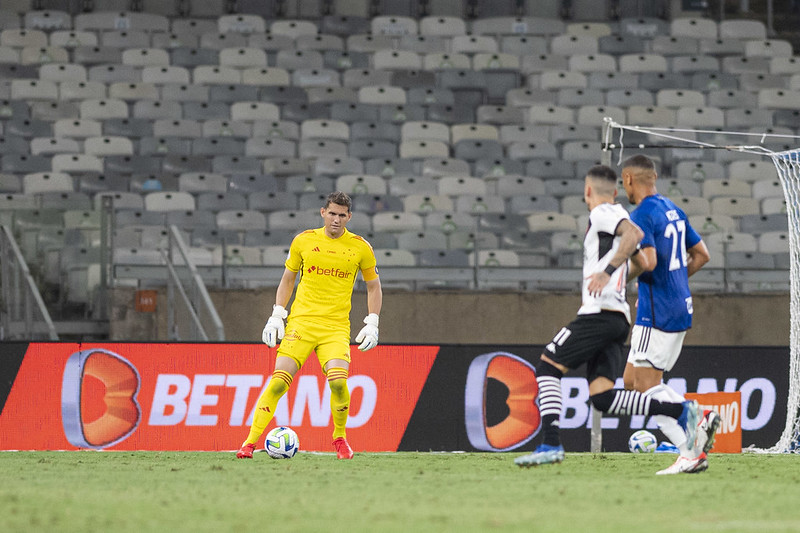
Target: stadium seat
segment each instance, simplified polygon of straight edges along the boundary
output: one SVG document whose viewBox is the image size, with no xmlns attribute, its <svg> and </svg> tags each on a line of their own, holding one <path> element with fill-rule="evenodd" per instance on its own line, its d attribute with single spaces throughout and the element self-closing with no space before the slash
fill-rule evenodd
<svg viewBox="0 0 800 533">
<path fill-rule="evenodd" d="M 717 57 L 741 55 L 744 55 L 744 41 L 737 38 L 700 38 L 698 50 L 699 54 L 709 55 Z"/>
<path fill-rule="evenodd" d="M 757 74 L 768 72 L 769 66 L 769 58 L 761 57 L 747 57 L 743 55 L 739 56 L 726 56 L 721 59 L 722 73 L 734 74 L 753 73 Z"/>
<path fill-rule="evenodd" d="M 470 175 L 470 166 L 468 162 L 460 159 L 451 158 L 427 157 L 422 162 L 422 172 L 423 176 L 433 177 L 437 178 L 448 175 Z"/>
<path fill-rule="evenodd" d="M 546 194 L 546 190 L 545 181 L 537 177 L 524 176 L 518 175 L 508 175 L 504 176 L 500 176 L 495 179 L 495 186 L 496 194 L 505 198 L 511 198 L 520 195 L 535 195 L 540 196 Z"/>
<path fill-rule="evenodd" d="M 383 195 L 388 194 L 387 182 L 382 177 L 374 175 L 356 174 L 348 174 L 337 177 L 335 186 L 336 190 L 342 191 L 352 195 L 361 194 Z"/>
<path fill-rule="evenodd" d="M 144 196 L 145 209 L 149 211 L 193 211 L 195 208 L 195 200 L 193 196 L 186 192 L 151 192 Z"/>
<path fill-rule="evenodd" d="M 247 197 L 247 209 L 264 212 L 282 210 L 292 210 L 297 209 L 297 198 L 295 194 L 287 191 L 283 192 L 279 191 L 250 191 Z"/>
<path fill-rule="evenodd" d="M 577 225 L 575 217 L 557 212 L 536 212 L 527 216 L 528 227 L 532 232 L 576 231 Z"/>
<path fill-rule="evenodd" d="M 424 57 L 430 54 L 447 54 L 450 50 L 449 46 L 450 42 L 449 38 L 441 36 L 410 34 L 400 36 L 397 45 L 397 49 L 417 54 L 422 62 L 424 67 Z M 458 54 L 460 56 L 465 54 Z"/>
<path fill-rule="evenodd" d="M 779 231 L 769 231 L 761 234 L 758 238 L 758 251 L 763 254 L 781 254 L 790 252 L 789 236 L 787 232 Z"/>
<path fill-rule="evenodd" d="M 469 254 L 463 250 L 454 250 L 422 250 L 418 253 L 419 265 L 429 267 L 469 267 Z M 441 285 L 450 285 L 443 281 Z"/>
<path fill-rule="evenodd" d="M 402 175 L 390 174 L 388 182 L 388 193 L 397 196 L 406 197 L 412 194 L 436 194 L 437 190 L 435 178 L 428 176 Z M 370 169 L 369 162 L 365 167 L 366 171 Z M 381 170 L 377 167 L 372 170 Z"/>
<path fill-rule="evenodd" d="M 113 99 L 90 99 L 84 100 L 79 103 L 80 109 L 80 118 L 85 119 L 91 119 L 104 120 L 116 118 L 125 118 L 129 116 L 129 112 L 127 104 L 123 100 Z"/>
<path fill-rule="evenodd" d="M 357 90 L 364 87 L 375 86 L 389 86 L 392 79 L 392 72 L 387 70 L 382 70 L 366 68 L 347 68 L 342 74 L 342 86 L 350 89 Z M 358 101 L 357 95 L 354 91 L 353 96 L 350 100 L 354 102 Z"/>
<path fill-rule="evenodd" d="M 274 20 L 269 27 L 269 32 L 275 35 L 286 35 L 296 40 L 299 37 L 305 35 L 316 35 L 319 31 L 316 23 L 306 20 Z"/>
<path fill-rule="evenodd" d="M 247 47 L 247 36 L 239 33 L 219 33 L 218 30 L 201 34 L 199 40 L 199 47 L 218 51 L 225 48 L 240 47 Z"/>
<path fill-rule="evenodd" d="M 718 35 L 718 27 L 717 22 L 711 19 L 702 17 L 682 17 L 673 19 L 670 23 L 670 35 L 676 37 L 687 37 L 701 39 L 716 39 Z"/>
<path fill-rule="evenodd" d="M 443 157 L 445 158 L 449 156 L 449 149 L 448 145 L 440 141 L 416 140 L 403 140 L 399 146 L 399 154 L 400 158 L 419 159 L 433 157 Z"/>
<path fill-rule="evenodd" d="M 570 108 L 554 105 L 549 105 L 537 104 L 530 107 L 528 111 L 527 122 L 535 124 L 543 124 L 554 125 L 575 123 L 575 110 Z"/>
<path fill-rule="evenodd" d="M 478 195 L 466 194 L 457 197 L 455 207 L 457 212 L 466 213 L 474 215 L 478 215 L 492 213 L 503 213 L 506 211 L 505 202 L 502 197 L 491 195 Z"/>
<path fill-rule="evenodd" d="M 419 54 L 413 51 L 403 50 L 380 50 L 374 53 L 372 60 L 372 64 L 373 68 L 381 70 L 413 70 L 422 68 L 422 59 Z"/>
<path fill-rule="evenodd" d="M 420 19 L 419 24 L 419 33 L 422 35 L 428 35 L 449 37 L 453 37 L 467 34 L 467 29 L 465 20 L 457 16 L 428 16 Z"/>
<path fill-rule="evenodd" d="M 669 70 L 666 58 L 662 55 L 650 53 L 644 53 L 640 54 L 624 54 L 619 57 L 619 68 L 621 72 L 637 73 L 654 72 L 664 72 Z"/>
<path fill-rule="evenodd" d="M 551 53 L 562 56 L 585 55 L 598 54 L 599 50 L 598 37 L 586 34 L 575 34 L 565 33 L 565 34 L 554 36 L 550 41 L 550 49 Z"/>
<path fill-rule="evenodd" d="M 724 38 L 735 38 L 743 40 L 754 39 L 767 39 L 766 28 L 763 22 L 757 20 L 737 19 L 719 21 L 719 37 Z"/>
<path fill-rule="evenodd" d="M 711 200 L 710 207 L 712 214 L 720 214 L 730 216 L 736 218 L 740 218 L 744 216 L 752 216 L 760 214 L 760 208 L 759 201 L 753 198 L 747 197 L 718 197 Z"/>
<path fill-rule="evenodd" d="M 613 34 L 606 36 L 602 36 L 598 38 L 598 52 L 615 56 L 619 56 L 625 54 L 638 54 L 646 52 L 646 43 L 645 39 L 634 35 Z"/>
<path fill-rule="evenodd" d="M 108 96 L 106 85 L 103 83 L 95 81 L 64 81 L 59 83 L 59 99 L 67 101 L 72 101 L 88 99 L 104 99 Z"/>
<path fill-rule="evenodd" d="M 313 161 L 311 173 L 315 176 L 336 176 L 344 174 L 364 174 L 364 165 L 360 159 L 347 156 L 323 156 L 317 158 Z M 296 172 L 299 174 L 302 172 Z"/>
<path fill-rule="evenodd" d="M 665 124 L 676 124 L 677 110 L 656 106 L 650 106 L 632 105 L 628 110 L 628 119 L 631 123 L 643 126 L 662 126 Z"/>
<path fill-rule="evenodd" d="M 476 252 L 470 253 L 470 264 L 486 267 L 520 267 L 520 258 L 516 251 L 510 250 L 503 250 L 499 249 L 491 250 L 486 250 L 480 249 Z"/>
<path fill-rule="evenodd" d="M 525 216 L 515 213 L 511 214 L 501 213 L 496 214 L 487 214 L 477 217 L 477 225 L 479 230 L 496 234 L 502 237 L 506 234 L 523 231 L 527 231 L 527 224 Z"/>
<path fill-rule="evenodd" d="M 702 195 L 707 199 L 712 200 L 720 196 L 727 197 L 739 197 L 746 198 L 752 196 L 752 190 L 750 184 L 746 182 L 737 180 L 715 179 L 707 179 L 702 182 Z"/>
<path fill-rule="evenodd" d="M 640 17 L 625 17 L 620 19 L 619 24 L 619 33 L 623 35 L 633 35 L 645 38 L 652 38 L 658 35 L 664 35 L 669 34 L 670 29 L 669 25 L 666 21 L 656 17 L 648 16 Z"/>
<path fill-rule="evenodd" d="M 770 161 L 748 160 L 736 160 L 730 162 L 727 166 L 727 174 L 730 179 L 735 180 L 741 180 L 752 183 L 761 180 L 773 180 L 778 176 L 774 166 Z"/>
<path fill-rule="evenodd" d="M 531 142 L 517 141 L 510 144 L 507 148 L 508 157 L 517 160 L 524 161 L 548 159 L 558 157 L 558 151 L 555 145 L 548 141 Z"/>
<path fill-rule="evenodd" d="M 448 245 L 447 236 L 443 233 L 432 229 L 427 231 L 411 231 L 399 232 L 397 235 L 397 242 L 400 249 L 416 252 L 427 250 L 446 250 Z"/>
<path fill-rule="evenodd" d="M 384 105 L 404 105 L 406 102 L 406 94 L 404 89 L 398 87 L 386 86 L 366 86 L 358 88 L 358 101 L 363 104 Z"/>
<path fill-rule="evenodd" d="M 103 172 L 104 163 L 102 159 L 96 156 L 85 154 L 57 154 L 52 157 L 51 163 L 51 167 L 54 172 L 63 172 L 67 173 L 78 172 Z M 6 164 L 7 157 L 3 157 L 3 164 Z"/>
<path fill-rule="evenodd" d="M 449 197 L 434 193 L 410 193 L 403 197 L 404 211 L 420 214 L 427 214 L 437 212 L 452 212 L 454 209 L 454 203 Z"/>
<path fill-rule="evenodd" d="M 382 212 L 376 213 L 373 217 L 373 229 L 377 232 L 391 232 L 395 233 L 407 231 L 421 231 L 423 228 L 423 220 L 421 216 L 415 213 L 405 212 Z"/>
<path fill-rule="evenodd" d="M 729 252 L 725 254 L 725 264 L 727 268 L 744 269 L 775 269 L 775 259 L 770 255 L 761 253 L 747 252 Z"/>
<path fill-rule="evenodd" d="M 265 230 L 267 227 L 267 217 L 261 212 L 250 210 L 221 210 L 216 215 L 216 226 L 221 230 L 227 230 L 244 232 L 250 230 Z"/>
<path fill-rule="evenodd" d="M 93 197 L 94 205 L 94 209 L 99 210 L 102 206 L 103 198 L 109 197 L 112 203 L 113 209 L 118 210 L 126 209 L 135 210 L 140 210 L 144 209 L 144 201 L 141 195 L 135 192 L 113 191 L 99 191 L 95 192 Z M 84 190 L 83 182 L 81 182 L 81 190 Z"/>
<path fill-rule="evenodd" d="M 351 141 L 365 140 L 386 141 L 390 141 L 395 144 L 400 141 L 400 127 L 395 124 L 384 123 L 375 121 L 354 121 L 350 127 Z M 351 155 L 353 155 L 353 147 L 351 144 Z M 396 151 L 395 147 L 392 152 Z"/>
<path fill-rule="evenodd" d="M 25 195 L 32 195 L 51 192 L 71 192 L 75 191 L 75 186 L 73 178 L 68 173 L 52 172 L 36 172 L 22 175 L 22 189 Z"/>
</svg>

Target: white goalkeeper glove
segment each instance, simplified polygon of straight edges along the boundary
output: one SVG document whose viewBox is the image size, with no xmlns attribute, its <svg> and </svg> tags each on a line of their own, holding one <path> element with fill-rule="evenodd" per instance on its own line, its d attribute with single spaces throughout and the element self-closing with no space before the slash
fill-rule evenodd
<svg viewBox="0 0 800 533">
<path fill-rule="evenodd" d="M 358 348 L 363 352 L 375 347 L 378 343 L 379 335 L 379 331 L 378 327 L 379 323 L 379 316 L 375 313 L 370 313 L 364 320 L 365 325 L 358 334 L 355 339 L 356 342 L 361 343 Z"/>
<path fill-rule="evenodd" d="M 276 346 L 278 340 L 283 339 L 285 331 L 284 320 L 287 318 L 288 314 L 284 307 L 279 305 L 274 305 L 272 314 L 266 324 L 262 333 L 262 341 L 271 348 Z"/>
</svg>

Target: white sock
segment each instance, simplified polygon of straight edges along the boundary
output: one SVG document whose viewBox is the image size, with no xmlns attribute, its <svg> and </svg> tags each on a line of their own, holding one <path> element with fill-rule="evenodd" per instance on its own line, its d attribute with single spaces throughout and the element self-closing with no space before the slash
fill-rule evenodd
<svg viewBox="0 0 800 533">
<path fill-rule="evenodd" d="M 663 415 L 654 415 L 655 420 L 662 432 L 680 451 L 680 455 L 685 457 L 694 458 L 696 454 L 693 450 L 688 448 L 685 432 L 680 426 L 676 419 Z M 645 394 L 659 401 L 678 402 L 686 401 L 684 397 L 663 383 L 646 390 Z"/>
</svg>

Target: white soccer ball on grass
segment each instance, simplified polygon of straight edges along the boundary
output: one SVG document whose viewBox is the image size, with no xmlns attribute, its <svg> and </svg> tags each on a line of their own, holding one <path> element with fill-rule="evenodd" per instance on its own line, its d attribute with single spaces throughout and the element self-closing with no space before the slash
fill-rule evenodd
<svg viewBox="0 0 800 533">
<path fill-rule="evenodd" d="M 633 453 L 654 453 L 658 446 L 658 442 L 654 434 L 646 430 L 638 430 L 631 435 L 628 442 L 629 450 Z"/>
<path fill-rule="evenodd" d="M 268 432 L 265 441 L 265 450 L 272 458 L 279 459 L 286 459 L 291 458 L 296 454 L 299 449 L 299 439 L 295 431 L 288 427 L 280 426 L 274 428 Z"/>
</svg>

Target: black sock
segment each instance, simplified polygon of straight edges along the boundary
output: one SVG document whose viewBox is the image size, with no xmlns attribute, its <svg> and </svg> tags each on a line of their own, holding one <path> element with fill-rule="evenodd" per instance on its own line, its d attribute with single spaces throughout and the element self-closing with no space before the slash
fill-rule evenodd
<svg viewBox="0 0 800 533">
<path fill-rule="evenodd" d="M 667 415 L 678 420 L 683 410 L 683 404 L 656 400 L 649 396 L 633 390 L 610 389 L 610 390 L 591 396 L 592 404 L 600 411 L 614 415 Z"/>
</svg>

